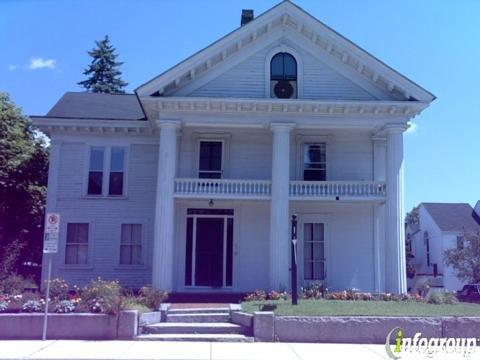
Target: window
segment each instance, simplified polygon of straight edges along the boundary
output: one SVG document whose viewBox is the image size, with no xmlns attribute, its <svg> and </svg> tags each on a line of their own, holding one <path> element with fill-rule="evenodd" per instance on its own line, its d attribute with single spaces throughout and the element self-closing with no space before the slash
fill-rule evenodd
<svg viewBox="0 0 480 360">
<path fill-rule="evenodd" d="M 84 265 L 88 263 L 88 243 L 89 223 L 68 223 L 67 226 L 66 253 L 65 251 L 65 264 L 69 264 Z"/>
<path fill-rule="evenodd" d="M 124 171 L 124 165 L 125 149 L 117 147 L 112 147 L 111 150 L 110 171 L 109 180 L 109 195 L 123 195 Z"/>
<path fill-rule="evenodd" d="M 304 241 L 304 280 L 325 280 L 326 275 L 325 272 L 325 248 L 324 227 L 324 223 L 304 223 L 303 233 Z"/>
<path fill-rule="evenodd" d="M 304 144 L 304 160 L 303 179 L 306 181 L 326 181 L 326 143 L 317 143 L 315 144 Z"/>
<path fill-rule="evenodd" d="M 278 53 L 272 58 L 271 63 L 271 80 L 291 80 L 295 81 L 297 78 L 297 64 L 295 58 L 291 55 L 287 53 Z"/>
<path fill-rule="evenodd" d="M 121 147 L 90 147 L 88 180 L 87 195 L 101 195 L 118 196 L 124 194 L 125 160 L 126 149 Z M 103 175 L 107 172 L 107 176 Z"/>
<path fill-rule="evenodd" d="M 120 258 L 120 265 L 142 265 L 142 228 L 141 224 L 122 224 L 121 231 Z"/>
<path fill-rule="evenodd" d="M 104 164 L 104 153 L 105 149 L 102 147 L 92 147 L 90 153 L 90 159 L 88 181 L 88 195 L 101 195 L 102 193 L 103 178 Z"/>
<path fill-rule="evenodd" d="M 428 232 L 424 232 L 424 244 L 426 248 L 426 252 L 427 264 L 428 268 L 430 265 L 430 251 L 429 236 Z"/>
<path fill-rule="evenodd" d="M 464 248 L 464 237 L 462 236 L 457 236 L 457 249 L 459 250 L 463 250 Z"/>
<path fill-rule="evenodd" d="M 199 162 L 199 178 L 207 178 L 218 179 L 222 177 L 222 158 L 223 142 L 219 141 L 200 141 Z"/>
<path fill-rule="evenodd" d="M 282 99 L 295 98 L 297 97 L 297 63 L 295 59 L 291 54 L 285 53 L 277 53 L 272 59 L 270 65 L 271 96 Z"/>
</svg>

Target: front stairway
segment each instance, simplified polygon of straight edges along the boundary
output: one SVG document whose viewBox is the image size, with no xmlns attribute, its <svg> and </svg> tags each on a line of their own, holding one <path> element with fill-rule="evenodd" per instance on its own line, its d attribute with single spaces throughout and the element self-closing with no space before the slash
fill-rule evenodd
<svg viewBox="0 0 480 360">
<path fill-rule="evenodd" d="M 227 306 L 218 308 L 196 308 L 174 309 L 168 309 L 166 314 L 165 321 L 141 326 L 140 333 L 136 340 L 180 341 L 206 341 L 229 342 L 249 342 L 254 340 L 248 334 L 249 330 L 241 325 L 231 323 L 230 310 Z"/>
</svg>

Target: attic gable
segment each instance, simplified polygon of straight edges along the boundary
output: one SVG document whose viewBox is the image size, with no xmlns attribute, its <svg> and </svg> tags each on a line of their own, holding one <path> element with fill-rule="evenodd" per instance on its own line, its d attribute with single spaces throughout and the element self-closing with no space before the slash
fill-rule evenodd
<svg viewBox="0 0 480 360">
<path fill-rule="evenodd" d="M 353 76 L 359 76 L 379 91 L 391 94 L 390 98 L 400 100 L 416 100 L 424 102 L 431 102 L 435 97 L 430 93 L 394 70 L 364 50 L 354 44 L 289 1 L 284 1 L 243 26 L 234 31 L 138 88 L 136 92 L 141 96 L 165 96 L 174 93 L 211 72 L 222 67 L 240 53 L 255 47 L 259 43 L 268 41 L 272 36 L 286 30 L 294 33 L 312 48 L 312 52 L 319 52 Z"/>
</svg>

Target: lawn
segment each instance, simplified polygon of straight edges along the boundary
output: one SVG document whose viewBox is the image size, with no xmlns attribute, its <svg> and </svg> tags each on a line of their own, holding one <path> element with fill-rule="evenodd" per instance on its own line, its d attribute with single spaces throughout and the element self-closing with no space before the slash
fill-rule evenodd
<svg viewBox="0 0 480 360">
<path fill-rule="evenodd" d="M 243 311 L 251 312 L 258 311 L 263 304 L 277 304 L 275 315 L 300 315 L 323 316 L 347 316 L 351 315 L 364 316 L 480 316 L 480 304 L 462 303 L 451 305 L 444 304 L 438 305 L 421 302 L 407 301 L 369 301 L 337 300 L 299 300 L 299 305 L 293 306 L 290 301 L 279 300 L 277 301 L 262 301 L 242 302 Z"/>
</svg>

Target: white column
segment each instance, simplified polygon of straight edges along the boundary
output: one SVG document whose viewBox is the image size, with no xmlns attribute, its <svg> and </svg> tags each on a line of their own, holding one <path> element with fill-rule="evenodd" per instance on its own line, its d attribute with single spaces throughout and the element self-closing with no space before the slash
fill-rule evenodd
<svg viewBox="0 0 480 360">
<path fill-rule="evenodd" d="M 387 189 L 386 214 L 386 291 L 397 293 L 404 293 L 407 291 L 404 229 L 404 197 L 403 158 L 403 133 L 407 127 L 403 124 L 393 124 L 385 127 L 385 131 L 387 135 L 386 183 Z"/>
<path fill-rule="evenodd" d="M 289 268 L 290 232 L 289 205 L 289 192 L 290 168 L 289 164 L 290 156 L 290 132 L 293 128 L 295 124 L 287 123 L 272 123 L 271 128 L 273 135 L 272 179 L 270 219 L 270 285 L 271 289 L 278 290 L 282 288 L 287 288 L 289 283 Z"/>
<path fill-rule="evenodd" d="M 374 233 L 373 244 L 373 265 L 374 287 L 374 292 L 381 292 L 385 291 L 385 277 L 381 269 L 385 267 L 385 203 L 373 203 L 373 229 Z M 373 147 L 373 181 L 385 182 L 386 162 L 386 138 L 377 136 L 372 137 Z"/>
<path fill-rule="evenodd" d="M 152 286 L 157 289 L 171 291 L 173 286 L 173 267 L 174 263 L 173 258 L 174 230 L 175 205 L 174 200 L 174 182 L 176 170 L 177 148 L 177 130 L 180 126 L 179 121 L 157 121 L 160 131 L 160 137 L 157 181 L 156 208 L 154 230 L 154 241 L 152 271 Z"/>
</svg>

